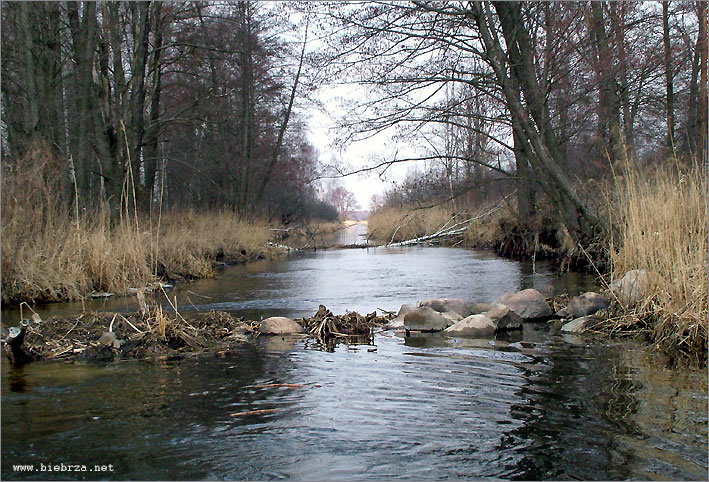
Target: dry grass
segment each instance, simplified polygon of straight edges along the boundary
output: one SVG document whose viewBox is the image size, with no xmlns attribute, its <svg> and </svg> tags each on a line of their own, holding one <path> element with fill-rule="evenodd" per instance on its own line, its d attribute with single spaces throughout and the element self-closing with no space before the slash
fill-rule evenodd
<svg viewBox="0 0 709 482">
<path fill-rule="evenodd" d="M 143 287 L 160 277 L 203 277 L 211 275 L 215 260 L 234 261 L 248 261 L 265 255 L 270 234 L 268 225 L 263 222 L 247 222 L 226 211 L 203 213 L 194 212 L 166 213 L 152 219 L 124 215 L 116 222 L 111 223 L 102 206 L 97 206 L 94 213 L 83 213 L 77 223 L 77 206 L 70 208 L 70 203 L 60 195 L 67 190 L 61 183 L 65 176 L 63 168 L 44 146 L 39 146 L 12 165 L 2 163 L 2 302 L 79 300 L 93 291 L 107 291 L 122 295 L 131 287 Z"/>
<path fill-rule="evenodd" d="M 611 277 L 620 277 L 630 269 L 647 269 L 658 273 L 664 281 L 652 295 L 631 310 L 620 314 L 614 323 L 629 326 L 640 326 L 647 330 L 653 342 L 669 353 L 706 359 L 707 343 L 708 254 L 707 243 L 709 214 L 707 208 L 707 174 L 704 168 L 697 166 L 687 166 L 676 161 L 643 173 L 630 168 L 617 178 L 613 196 L 608 203 L 612 222 L 618 229 L 617 237 L 611 238 L 609 248 L 612 265 Z"/>
<path fill-rule="evenodd" d="M 436 206 L 429 208 L 417 208 L 413 206 L 403 206 L 399 207 L 386 207 L 378 210 L 371 215 L 368 221 L 369 234 L 379 243 L 386 244 L 392 242 L 399 242 L 434 233 L 450 219 L 451 215 L 450 210 L 443 206 Z"/>
<path fill-rule="evenodd" d="M 77 226 L 66 217 L 57 215 L 47 224 L 38 220 L 44 213 L 38 212 L 28 218 L 26 210 L 23 215 L 4 212 L 2 227 L 2 302 L 78 300 L 93 291 L 107 291 L 123 295 L 131 287 L 146 286 L 160 276 L 171 278 L 195 278 L 212 276 L 215 260 L 243 262 L 266 256 L 269 237 L 269 227 L 266 223 L 245 221 L 228 212 L 197 213 L 189 212 L 164 216 L 159 231 L 156 222 L 139 218 L 137 229 L 134 222 L 123 221 L 112 225 L 86 215 Z"/>
</svg>

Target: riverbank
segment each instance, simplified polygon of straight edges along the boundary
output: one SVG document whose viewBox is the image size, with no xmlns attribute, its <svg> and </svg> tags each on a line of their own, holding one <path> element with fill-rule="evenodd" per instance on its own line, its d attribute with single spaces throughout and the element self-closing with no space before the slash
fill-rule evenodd
<svg viewBox="0 0 709 482">
<path fill-rule="evenodd" d="M 263 221 L 246 221 L 227 211 L 201 212 L 193 211 L 165 213 L 153 219 L 138 217 L 111 223 L 100 216 L 83 216 L 78 224 L 70 221 L 68 216 L 51 216 L 39 209 L 29 213 L 4 206 L 2 228 L 2 304 L 14 304 L 22 302 L 48 302 L 82 300 L 94 292 L 107 292 L 119 295 L 128 294 L 132 288 L 142 288 L 160 280 L 167 281 L 211 277 L 217 264 L 242 263 L 277 255 L 279 251 L 268 247 L 271 226 Z"/>
<path fill-rule="evenodd" d="M 448 225 L 474 217 L 463 235 L 438 242 L 490 249 L 505 257 L 537 260 L 548 259 L 558 264 L 560 270 L 582 270 L 596 275 L 606 290 L 631 270 L 645 270 L 662 281 L 652 285 L 637 302 L 630 304 L 615 303 L 603 323 L 597 325 L 597 331 L 611 335 L 640 337 L 674 359 L 690 359 L 706 363 L 707 343 L 707 276 L 707 224 L 709 217 L 707 210 L 707 179 L 704 167 L 672 161 L 664 165 L 642 170 L 628 169 L 604 186 L 599 186 L 600 209 L 612 227 L 609 232 L 582 247 L 574 242 L 549 208 L 541 204 L 536 216 L 520 221 L 512 201 L 476 212 L 458 213 L 454 219 L 443 205 L 423 210 L 409 206 L 381 209 L 370 217 L 370 230 L 383 245 L 433 233 Z"/>
</svg>

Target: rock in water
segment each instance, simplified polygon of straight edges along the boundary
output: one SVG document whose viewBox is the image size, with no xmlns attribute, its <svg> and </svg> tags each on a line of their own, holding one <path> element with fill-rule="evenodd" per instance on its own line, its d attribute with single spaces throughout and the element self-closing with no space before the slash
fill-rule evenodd
<svg viewBox="0 0 709 482">
<path fill-rule="evenodd" d="M 403 304 L 397 314 L 397 317 L 403 317 L 404 316 L 408 313 L 416 309 L 416 306 L 412 304 Z"/>
<path fill-rule="evenodd" d="M 453 311 L 449 311 L 445 312 L 442 312 L 441 315 L 442 316 L 447 319 L 453 324 L 463 319 L 464 317 L 458 313 Z"/>
<path fill-rule="evenodd" d="M 298 323 L 291 319 L 286 317 L 270 317 L 262 321 L 258 330 L 262 333 L 272 335 L 298 334 L 303 332 L 303 328 Z"/>
<path fill-rule="evenodd" d="M 598 321 L 597 317 L 589 315 L 590 316 L 586 316 L 577 318 L 572 321 L 565 324 L 561 327 L 561 331 L 565 333 L 578 333 L 583 332 L 589 323 L 593 322 Z"/>
<path fill-rule="evenodd" d="M 557 315 L 564 318 L 578 318 L 593 314 L 600 310 L 608 308 L 610 304 L 607 298 L 600 294 L 593 292 L 587 292 L 572 299 L 566 307 L 558 312 Z"/>
<path fill-rule="evenodd" d="M 404 327 L 404 318 L 406 314 L 417 309 L 415 305 L 409 304 L 403 304 L 397 314 L 397 317 L 391 320 L 390 321 L 387 326 L 389 328 L 399 328 Z"/>
<path fill-rule="evenodd" d="M 496 330 L 496 325 L 492 320 L 483 314 L 479 314 L 477 315 L 472 315 L 456 323 L 448 328 L 444 331 L 444 335 L 477 338 L 483 338 L 493 336 Z"/>
<path fill-rule="evenodd" d="M 462 299 L 448 298 L 442 298 L 438 299 L 431 299 L 423 301 L 418 305 L 421 307 L 428 307 L 440 313 L 451 312 L 455 312 L 459 314 L 463 317 L 468 317 L 471 313 L 471 305 Z"/>
<path fill-rule="evenodd" d="M 404 325 L 407 330 L 411 330 L 427 332 L 440 331 L 453 324 L 451 321 L 444 317 L 438 312 L 429 307 L 419 307 L 405 315 L 404 320 Z"/>
<path fill-rule="evenodd" d="M 96 299 L 102 299 L 109 298 L 115 295 L 113 294 L 115 293 L 105 292 L 94 292 L 90 294 L 91 298 Z"/>
<path fill-rule="evenodd" d="M 492 305 L 488 303 L 475 303 L 471 305 L 471 313 L 469 314 L 482 314 L 492 309 Z"/>
<path fill-rule="evenodd" d="M 495 325 L 497 331 L 508 330 L 521 329 L 523 320 L 515 311 L 511 310 L 508 306 L 500 304 L 496 304 L 488 311 L 484 313 Z"/>
<path fill-rule="evenodd" d="M 554 314 L 541 293 L 534 289 L 527 289 L 516 293 L 508 293 L 495 300 L 493 304 L 501 304 L 506 306 L 516 313 L 524 320 L 544 319 L 550 317 Z"/>
</svg>

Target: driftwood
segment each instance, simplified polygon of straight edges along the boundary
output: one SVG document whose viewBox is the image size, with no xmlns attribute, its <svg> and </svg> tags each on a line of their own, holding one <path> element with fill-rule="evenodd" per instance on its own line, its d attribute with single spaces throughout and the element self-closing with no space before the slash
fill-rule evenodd
<svg viewBox="0 0 709 482">
<path fill-rule="evenodd" d="M 409 246 L 423 243 L 434 240 L 447 238 L 462 235 L 467 231 L 467 225 L 471 222 L 488 216 L 501 208 L 506 198 L 503 201 L 493 208 L 484 213 L 450 225 L 454 218 L 455 217 L 450 218 L 445 224 L 434 233 L 416 238 L 394 243 L 390 242 L 386 247 L 394 247 Z"/>
</svg>

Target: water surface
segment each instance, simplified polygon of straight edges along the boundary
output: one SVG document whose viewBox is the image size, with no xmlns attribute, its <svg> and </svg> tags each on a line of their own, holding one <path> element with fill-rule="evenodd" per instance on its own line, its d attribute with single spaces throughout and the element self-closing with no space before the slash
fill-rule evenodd
<svg viewBox="0 0 709 482">
<path fill-rule="evenodd" d="M 637 343 L 584 339 L 559 333 L 559 323 L 525 325 L 522 333 L 495 340 L 465 340 L 432 336 L 404 338 L 393 331 L 376 334 L 373 346 L 340 346 L 332 353 L 321 351 L 307 339 L 260 338 L 227 357 L 209 356 L 173 362 L 118 362 L 105 365 L 40 363 L 16 369 L 2 363 L 2 479 L 77 479 L 355 480 L 530 479 L 707 479 L 707 380 L 705 371 L 664 369 L 664 363 Z M 461 297 L 473 301 L 489 301 L 506 292 L 531 287 L 547 292 L 583 292 L 593 287 L 593 278 L 577 275 L 558 276 L 544 266 L 505 260 L 485 252 L 454 248 L 369 249 L 303 251 L 286 259 L 225 268 L 216 279 L 184 284 L 171 293 L 186 313 L 216 308 L 255 318 L 272 315 L 309 316 L 323 303 L 334 312 L 396 310 L 401 304 L 439 296 Z M 13 464 L 112 464 L 115 472 L 96 474 L 16 472 Z M 92 304 L 107 309 L 133 309 L 130 297 Z M 40 308 L 40 313 L 77 313 L 82 305 L 68 304 Z M 303 386 L 292 388 L 265 385 L 286 383 Z"/>
</svg>

